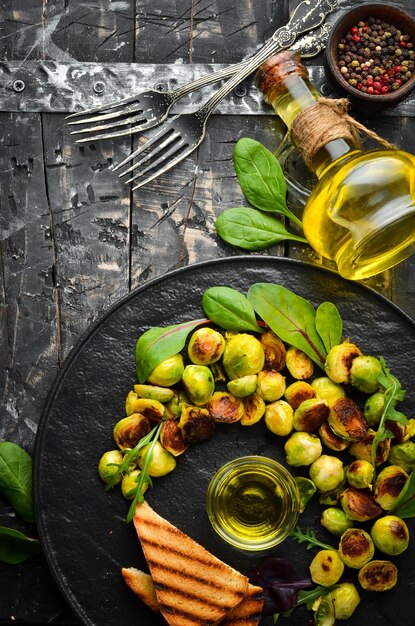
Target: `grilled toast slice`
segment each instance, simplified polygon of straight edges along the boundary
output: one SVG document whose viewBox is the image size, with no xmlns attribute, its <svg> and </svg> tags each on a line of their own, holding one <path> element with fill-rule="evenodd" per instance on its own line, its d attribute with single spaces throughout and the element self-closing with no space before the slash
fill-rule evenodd
<svg viewBox="0 0 415 626">
<path fill-rule="evenodd" d="M 247 592 L 241 603 L 231 610 L 220 623 L 220 626 L 257 626 L 260 620 L 263 606 L 263 595 L 260 587 L 249 584 Z M 160 609 L 151 575 L 135 568 L 122 568 L 123 578 L 132 591 L 146 604 L 155 612 L 160 612 Z"/>
<path fill-rule="evenodd" d="M 239 572 L 220 560 L 191 538 L 158 514 L 145 502 L 136 507 L 134 523 L 152 578 L 161 612 L 170 626 L 214 626 L 223 620 L 226 614 L 241 602 L 246 594 L 249 580 Z"/>
</svg>

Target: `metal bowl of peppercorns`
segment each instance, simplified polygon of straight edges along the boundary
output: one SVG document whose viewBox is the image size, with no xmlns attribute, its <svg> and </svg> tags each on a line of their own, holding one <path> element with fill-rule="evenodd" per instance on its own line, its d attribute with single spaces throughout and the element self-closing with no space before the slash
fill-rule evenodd
<svg viewBox="0 0 415 626">
<path fill-rule="evenodd" d="M 378 3 L 367 3 L 349 10 L 336 22 L 331 33 L 326 50 L 327 62 L 334 77 L 340 86 L 355 98 L 380 104 L 392 103 L 408 95 L 415 86 L 415 18 L 396 6 Z"/>
</svg>

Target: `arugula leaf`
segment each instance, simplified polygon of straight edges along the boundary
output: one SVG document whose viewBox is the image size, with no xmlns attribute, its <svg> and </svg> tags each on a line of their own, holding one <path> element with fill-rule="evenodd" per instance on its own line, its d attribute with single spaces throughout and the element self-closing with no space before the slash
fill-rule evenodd
<svg viewBox="0 0 415 626">
<path fill-rule="evenodd" d="M 317 537 L 314 530 L 308 528 L 303 532 L 298 525 L 290 534 L 289 536 L 300 544 L 304 542 L 308 544 L 306 549 L 310 549 L 317 546 L 323 549 L 333 550 L 337 549 L 328 544 L 321 542 Z"/>
<path fill-rule="evenodd" d="M 315 322 L 317 331 L 323 341 L 326 351 L 329 352 L 331 348 L 341 342 L 342 334 L 343 330 L 342 319 L 336 306 L 330 302 L 323 302 L 318 307 L 316 313 L 316 318 Z"/>
<path fill-rule="evenodd" d="M 134 516 L 137 504 L 142 504 L 144 501 L 144 496 L 142 492 L 143 486 L 147 484 L 152 487 L 152 480 L 148 472 L 149 466 L 152 460 L 155 446 L 159 438 L 162 426 L 162 422 L 151 431 L 154 435 L 146 455 L 144 464 L 137 481 L 137 485 L 135 488 L 135 495 L 130 506 L 127 517 L 127 522 L 131 522 Z"/>
<path fill-rule="evenodd" d="M 266 283 L 256 283 L 250 287 L 247 296 L 253 307 L 263 320 L 283 341 L 298 348 L 308 355 L 322 369 L 327 354 L 323 343 L 316 329 L 316 312 L 311 303 L 283 286 Z"/>
<path fill-rule="evenodd" d="M 0 491 L 7 499 L 22 519 L 28 522 L 32 522 L 35 520 L 33 507 L 32 492 L 32 459 L 22 448 L 11 442 L 0 442 Z"/>
<path fill-rule="evenodd" d="M 0 526 L 0 561 L 10 564 L 18 564 L 36 555 L 41 553 L 41 543 L 36 539 L 27 537 L 26 535 L 16 530 L 4 526 Z"/>
<path fill-rule="evenodd" d="M 141 335 L 137 342 L 135 351 L 136 369 L 138 379 L 140 383 L 144 383 L 149 375 L 157 365 L 166 359 L 180 352 L 184 346 L 189 332 L 198 326 L 210 322 L 206 319 L 199 319 L 164 327 L 152 327 Z"/>
<path fill-rule="evenodd" d="M 251 331 L 263 333 L 263 331 L 256 321 L 255 312 L 251 304 L 243 294 L 233 288 L 222 286 L 217 286 L 207 289 L 204 293 L 202 299 L 202 308 L 211 321 L 224 329 L 238 331 Z"/>
<path fill-rule="evenodd" d="M 248 207 L 242 207 L 228 209 L 222 212 L 216 220 L 215 226 L 218 233 L 223 240 L 232 245 L 251 251 L 259 251 L 270 247 L 284 240 L 292 240 L 307 243 L 305 238 L 289 233 L 279 219 L 252 208 Z"/>
<path fill-rule="evenodd" d="M 250 138 L 242 138 L 236 143 L 234 151 L 234 164 L 237 177 L 242 190 L 248 201 L 255 207 L 264 211 L 268 211 L 282 213 L 299 226 L 303 227 L 301 222 L 286 206 L 286 183 L 282 169 L 276 157 L 258 141 Z"/>
<path fill-rule="evenodd" d="M 298 593 L 298 598 L 295 607 L 283 613 L 278 614 L 274 614 L 273 619 L 274 624 L 277 622 L 279 617 L 290 617 L 294 609 L 305 604 L 308 610 L 311 610 L 314 603 L 317 598 L 323 597 L 327 595 L 334 590 L 340 585 L 335 584 L 330 586 L 318 586 L 313 589 L 309 591 L 301 590 Z"/>
</svg>

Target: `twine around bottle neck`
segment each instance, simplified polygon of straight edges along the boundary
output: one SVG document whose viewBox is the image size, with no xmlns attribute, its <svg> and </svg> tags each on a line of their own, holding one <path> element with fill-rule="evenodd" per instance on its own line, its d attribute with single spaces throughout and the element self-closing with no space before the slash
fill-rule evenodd
<svg viewBox="0 0 415 626">
<path fill-rule="evenodd" d="M 343 139 L 358 150 L 361 146 L 361 137 L 360 132 L 373 139 L 385 148 L 397 149 L 397 147 L 363 125 L 347 113 L 348 103 L 347 98 L 337 99 L 328 99 L 321 96 L 317 102 L 300 112 L 295 118 L 291 126 L 290 132 L 292 144 L 299 149 L 307 166 L 312 170 L 314 157 L 326 144 L 337 139 Z"/>
</svg>

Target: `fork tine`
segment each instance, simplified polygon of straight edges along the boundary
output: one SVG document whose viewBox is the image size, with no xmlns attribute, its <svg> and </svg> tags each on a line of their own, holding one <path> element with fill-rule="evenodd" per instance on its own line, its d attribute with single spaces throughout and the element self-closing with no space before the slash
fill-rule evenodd
<svg viewBox="0 0 415 626">
<path fill-rule="evenodd" d="M 125 175 L 130 172 L 131 172 L 141 165 L 145 163 L 157 155 L 171 144 L 174 142 L 174 146 L 171 147 L 167 152 L 162 154 L 157 160 L 154 164 L 154 166 L 158 164 L 160 160 L 165 158 L 164 154 L 170 154 L 171 151 L 175 152 L 177 147 L 179 147 L 180 142 L 183 142 L 183 139 L 179 133 L 175 132 L 168 135 L 165 140 L 154 149 L 152 150 L 150 154 L 146 154 L 139 160 L 133 163 L 130 167 L 120 174 L 120 177 Z M 178 138 L 179 142 L 176 141 Z"/>
<path fill-rule="evenodd" d="M 196 146 L 191 146 L 187 152 L 180 152 L 176 158 L 170 160 L 167 165 L 158 169 L 157 171 L 153 173 L 133 187 L 132 186 L 132 191 L 136 190 L 163 174 L 172 168 L 179 163 L 189 154 L 194 150 Z M 132 180 L 136 180 L 142 173 L 135 176 Z"/>
<path fill-rule="evenodd" d="M 170 131 L 173 122 L 175 118 L 173 118 L 171 122 L 164 126 L 163 126 L 156 132 L 146 141 L 139 146 L 135 151 L 128 156 L 122 161 L 114 167 L 112 171 L 116 171 L 125 165 L 130 161 L 135 158 L 140 156 L 145 150 L 155 144 L 159 140 L 166 134 Z"/>
<path fill-rule="evenodd" d="M 137 95 L 134 95 L 121 100 L 113 101 L 109 103 L 101 105 L 73 113 L 65 117 L 65 119 L 71 119 L 97 113 L 104 110 L 124 107 L 125 105 L 137 100 Z"/>
<path fill-rule="evenodd" d="M 95 117 L 89 117 L 85 119 L 80 119 L 73 121 L 67 123 L 72 126 L 98 122 L 109 120 L 113 120 L 121 117 L 137 113 L 142 113 L 143 109 L 139 102 L 137 102 L 135 108 L 133 105 L 125 107 L 121 110 L 94 116 Z M 124 119 L 116 122 L 112 125 L 118 125 L 120 121 L 121 123 L 125 123 Z M 85 132 L 83 129 L 77 132 Z"/>
<path fill-rule="evenodd" d="M 118 121 L 105 124 L 100 124 L 93 126 L 89 126 L 85 128 L 74 130 L 70 133 L 73 135 L 83 134 L 102 130 L 106 130 L 130 124 L 135 123 L 141 119 L 147 120 L 142 109 L 138 111 L 137 115 L 129 117 L 123 120 L 118 120 Z"/>
<path fill-rule="evenodd" d="M 153 162 L 151 162 L 142 170 L 134 175 L 129 179 L 125 181 L 127 184 L 132 182 L 160 165 L 163 165 L 169 158 L 175 155 L 182 157 L 183 149 L 189 148 L 189 144 L 185 142 L 184 138 L 180 138 L 180 141 L 174 144 L 170 149 L 166 151 L 157 159 Z M 165 171 L 170 168 L 164 168 L 164 165 L 161 169 L 159 168 L 158 172 Z M 186 152 L 186 156 L 192 150 Z M 154 157 L 154 154 L 150 155 Z"/>
<path fill-rule="evenodd" d="M 133 126 L 129 128 L 123 130 L 119 130 L 112 132 L 100 134 L 95 135 L 91 137 L 85 137 L 76 139 L 76 143 L 80 144 L 81 143 L 96 141 L 103 139 L 109 139 L 122 136 L 131 135 L 144 130 L 147 130 L 160 123 L 168 116 L 166 115 L 165 117 L 161 118 L 152 117 L 145 123 Z"/>
</svg>

